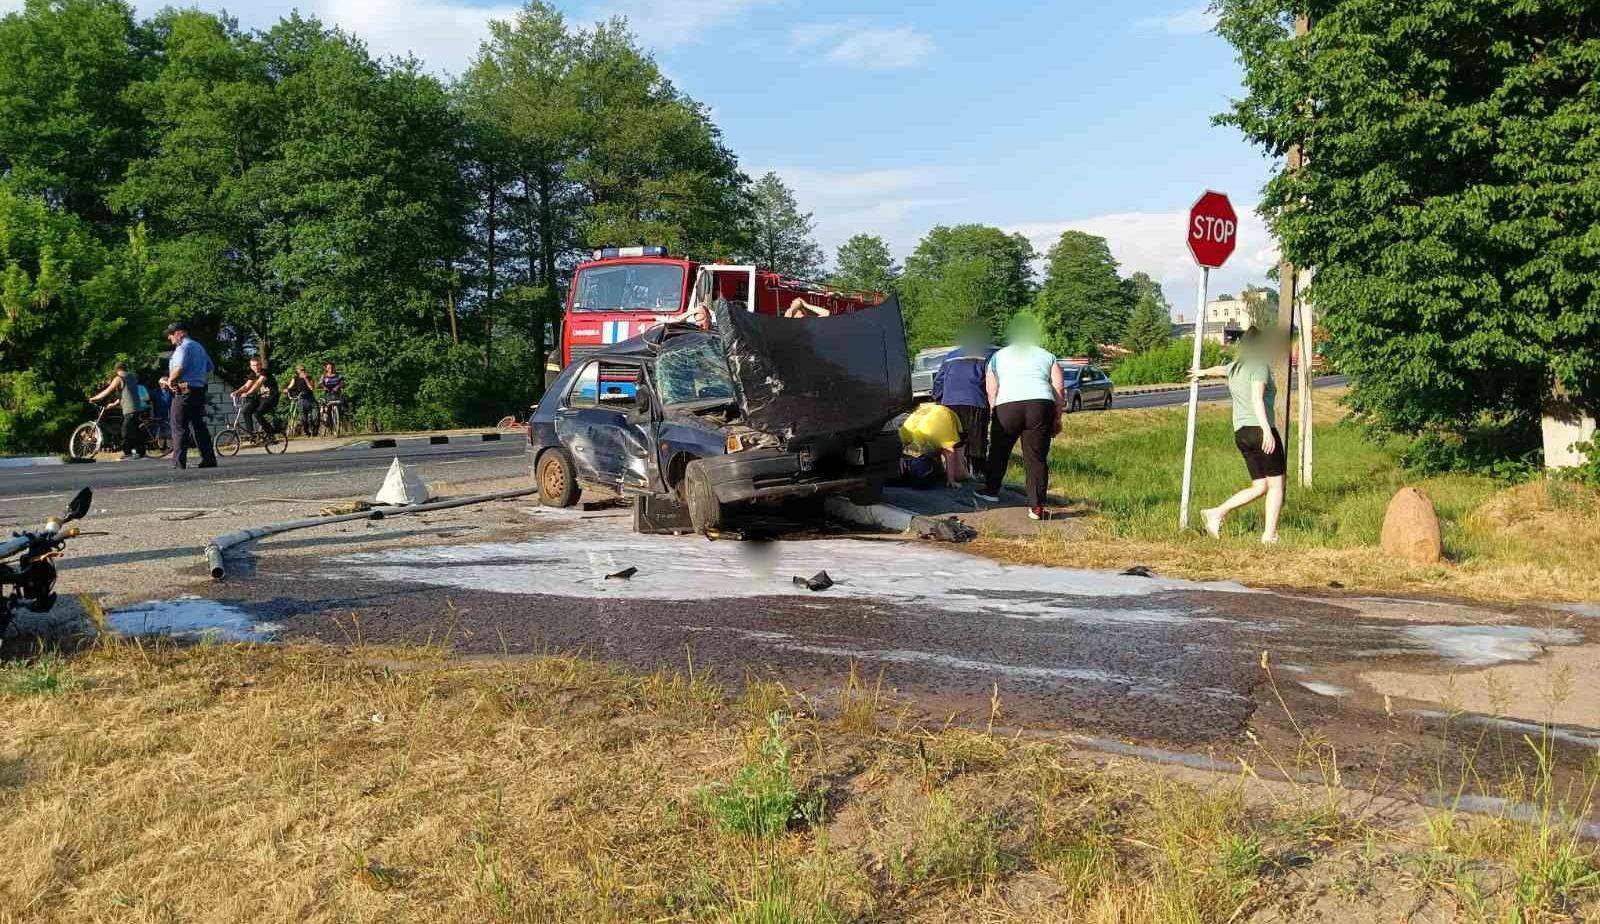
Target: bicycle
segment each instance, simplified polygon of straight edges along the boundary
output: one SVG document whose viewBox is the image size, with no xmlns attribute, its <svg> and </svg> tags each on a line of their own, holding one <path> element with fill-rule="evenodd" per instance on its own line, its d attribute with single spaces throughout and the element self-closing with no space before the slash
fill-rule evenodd
<svg viewBox="0 0 1600 924">
<path fill-rule="evenodd" d="M 234 396 L 233 401 L 236 411 L 233 423 L 221 430 L 214 439 L 214 446 L 219 455 L 236 456 L 246 441 L 249 445 L 262 447 L 267 454 L 286 452 L 289 440 L 286 430 L 279 428 L 275 434 L 266 434 L 247 425 L 243 418 L 243 409 L 241 400 Z"/>
<path fill-rule="evenodd" d="M 316 404 L 312 404 L 312 411 L 308 418 L 302 419 L 297 400 L 289 406 L 289 423 L 286 430 L 291 436 L 303 438 L 314 438 L 320 435 L 321 429 L 321 410 Z"/>
<path fill-rule="evenodd" d="M 341 397 L 324 400 L 320 404 L 320 430 L 335 438 L 347 435 L 345 428 L 349 420 L 348 405 L 348 399 Z"/>
<path fill-rule="evenodd" d="M 68 456 L 79 461 L 93 458 L 102 450 L 113 451 L 120 448 L 120 427 L 110 428 L 105 426 L 106 417 L 114 409 L 121 413 L 117 404 L 100 406 L 95 420 L 80 424 L 69 437 Z M 144 420 L 141 425 L 145 434 L 145 452 L 148 457 L 161 458 L 171 451 L 170 427 L 166 421 L 151 417 Z"/>
</svg>

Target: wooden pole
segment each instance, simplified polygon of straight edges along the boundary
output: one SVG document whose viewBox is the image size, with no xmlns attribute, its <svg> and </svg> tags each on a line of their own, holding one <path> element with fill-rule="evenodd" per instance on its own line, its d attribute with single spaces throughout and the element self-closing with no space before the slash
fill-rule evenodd
<svg viewBox="0 0 1600 924">
<path fill-rule="evenodd" d="M 1295 326 L 1298 280 L 1297 269 L 1287 260 L 1283 260 L 1279 268 L 1279 298 L 1278 327 L 1282 345 L 1291 346 Z M 1285 349 L 1275 365 L 1273 378 L 1279 385 L 1275 406 L 1270 410 L 1274 423 L 1282 421 L 1281 435 L 1286 438 L 1289 434 L 1291 369 L 1289 350 Z M 1286 169 L 1292 174 L 1303 167 L 1303 149 L 1297 142 L 1288 151 Z M 1297 40 L 1309 35 L 1310 19 L 1303 13 L 1296 16 L 1295 33 Z"/>
</svg>

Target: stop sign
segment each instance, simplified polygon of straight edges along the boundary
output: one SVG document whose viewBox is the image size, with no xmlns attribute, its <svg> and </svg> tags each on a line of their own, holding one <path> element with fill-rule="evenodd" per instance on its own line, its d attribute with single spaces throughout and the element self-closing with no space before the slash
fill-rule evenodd
<svg viewBox="0 0 1600 924">
<path fill-rule="evenodd" d="M 1206 191 L 1195 203 L 1190 211 L 1187 237 L 1190 250 L 1198 265 L 1207 268 L 1219 268 L 1234 252 L 1237 242 L 1238 218 L 1227 196 L 1213 191 Z"/>
</svg>

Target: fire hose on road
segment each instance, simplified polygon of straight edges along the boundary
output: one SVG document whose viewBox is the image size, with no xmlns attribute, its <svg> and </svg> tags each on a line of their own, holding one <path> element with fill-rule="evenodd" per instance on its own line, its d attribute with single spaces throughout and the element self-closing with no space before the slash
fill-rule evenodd
<svg viewBox="0 0 1600 924">
<path fill-rule="evenodd" d="M 537 493 L 537 487 L 515 490 L 426 503 L 417 505 L 376 507 L 355 513 L 314 517 L 234 531 L 214 538 L 205 548 L 203 554 L 212 578 L 219 581 L 226 578 L 224 555 L 231 549 L 262 538 L 296 530 L 357 520 L 372 520 L 461 507 L 526 496 Z"/>
</svg>

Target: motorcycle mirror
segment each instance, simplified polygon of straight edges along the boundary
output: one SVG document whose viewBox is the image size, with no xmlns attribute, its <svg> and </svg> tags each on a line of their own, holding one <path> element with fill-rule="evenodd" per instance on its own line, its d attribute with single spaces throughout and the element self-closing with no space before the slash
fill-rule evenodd
<svg viewBox="0 0 1600 924">
<path fill-rule="evenodd" d="M 85 487 L 79 491 L 69 503 L 67 512 L 63 523 L 83 518 L 89 511 L 92 501 L 93 494 L 91 488 Z"/>
</svg>

